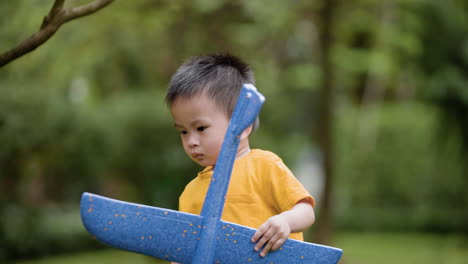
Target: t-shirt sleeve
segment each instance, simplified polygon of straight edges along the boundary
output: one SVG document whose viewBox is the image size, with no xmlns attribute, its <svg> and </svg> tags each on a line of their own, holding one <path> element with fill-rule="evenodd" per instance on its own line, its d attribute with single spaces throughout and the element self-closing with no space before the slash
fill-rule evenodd
<svg viewBox="0 0 468 264">
<path fill-rule="evenodd" d="M 269 183 L 271 194 L 273 204 L 277 209 L 278 211 L 283 212 L 289 210 L 293 207 L 299 202 L 305 202 L 309 203 L 315 208 L 315 201 L 314 199 L 284 163 L 279 158 L 270 164 L 266 178 Z"/>
</svg>

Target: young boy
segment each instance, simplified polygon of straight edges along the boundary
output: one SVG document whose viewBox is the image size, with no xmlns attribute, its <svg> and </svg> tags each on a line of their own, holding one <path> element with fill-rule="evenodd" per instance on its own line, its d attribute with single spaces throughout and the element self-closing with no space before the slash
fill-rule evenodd
<svg viewBox="0 0 468 264">
<path fill-rule="evenodd" d="M 171 80 L 166 97 L 176 128 L 180 133 L 184 150 L 191 159 L 205 168 L 186 187 L 179 199 L 179 211 L 195 214 L 200 214 L 213 171 L 218 157 L 227 127 L 243 83 L 254 83 L 254 76 L 249 66 L 236 57 L 229 55 L 208 55 L 191 58 L 181 65 Z M 249 134 L 258 127 L 258 117 L 256 122 L 241 134 L 239 147 L 237 152 L 223 211 L 222 220 L 247 226 L 258 229 L 252 238 L 256 252 L 261 249 L 260 255 L 264 257 L 269 252 L 277 249 L 289 238 L 304 240 L 301 232 L 313 224 L 315 220 L 314 209 L 315 201 L 277 155 L 271 152 L 257 149 L 249 149 Z"/>
</svg>

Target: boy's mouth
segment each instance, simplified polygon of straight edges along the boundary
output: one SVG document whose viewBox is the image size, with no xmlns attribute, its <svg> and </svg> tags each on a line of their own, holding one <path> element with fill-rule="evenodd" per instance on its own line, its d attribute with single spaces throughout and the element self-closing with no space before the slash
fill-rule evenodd
<svg viewBox="0 0 468 264">
<path fill-rule="evenodd" d="M 199 153 L 192 153 L 192 158 L 197 159 L 199 159 L 203 157 L 203 154 Z"/>
</svg>

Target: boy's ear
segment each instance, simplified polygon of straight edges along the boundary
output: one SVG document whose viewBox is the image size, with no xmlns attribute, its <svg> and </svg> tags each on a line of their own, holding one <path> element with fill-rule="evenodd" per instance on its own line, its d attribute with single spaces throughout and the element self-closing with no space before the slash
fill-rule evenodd
<svg viewBox="0 0 468 264">
<path fill-rule="evenodd" d="M 241 133 L 240 138 L 240 140 L 242 140 L 248 137 L 252 131 L 253 127 L 252 125 L 248 127 Z"/>
</svg>

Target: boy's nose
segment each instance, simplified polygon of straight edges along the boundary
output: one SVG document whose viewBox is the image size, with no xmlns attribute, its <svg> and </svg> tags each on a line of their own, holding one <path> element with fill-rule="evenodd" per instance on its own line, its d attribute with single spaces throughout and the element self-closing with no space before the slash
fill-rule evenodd
<svg viewBox="0 0 468 264">
<path fill-rule="evenodd" d="M 189 136 L 187 141 L 187 145 L 191 148 L 193 148 L 199 145 L 199 142 L 197 137 L 192 135 L 193 136 Z"/>
</svg>

